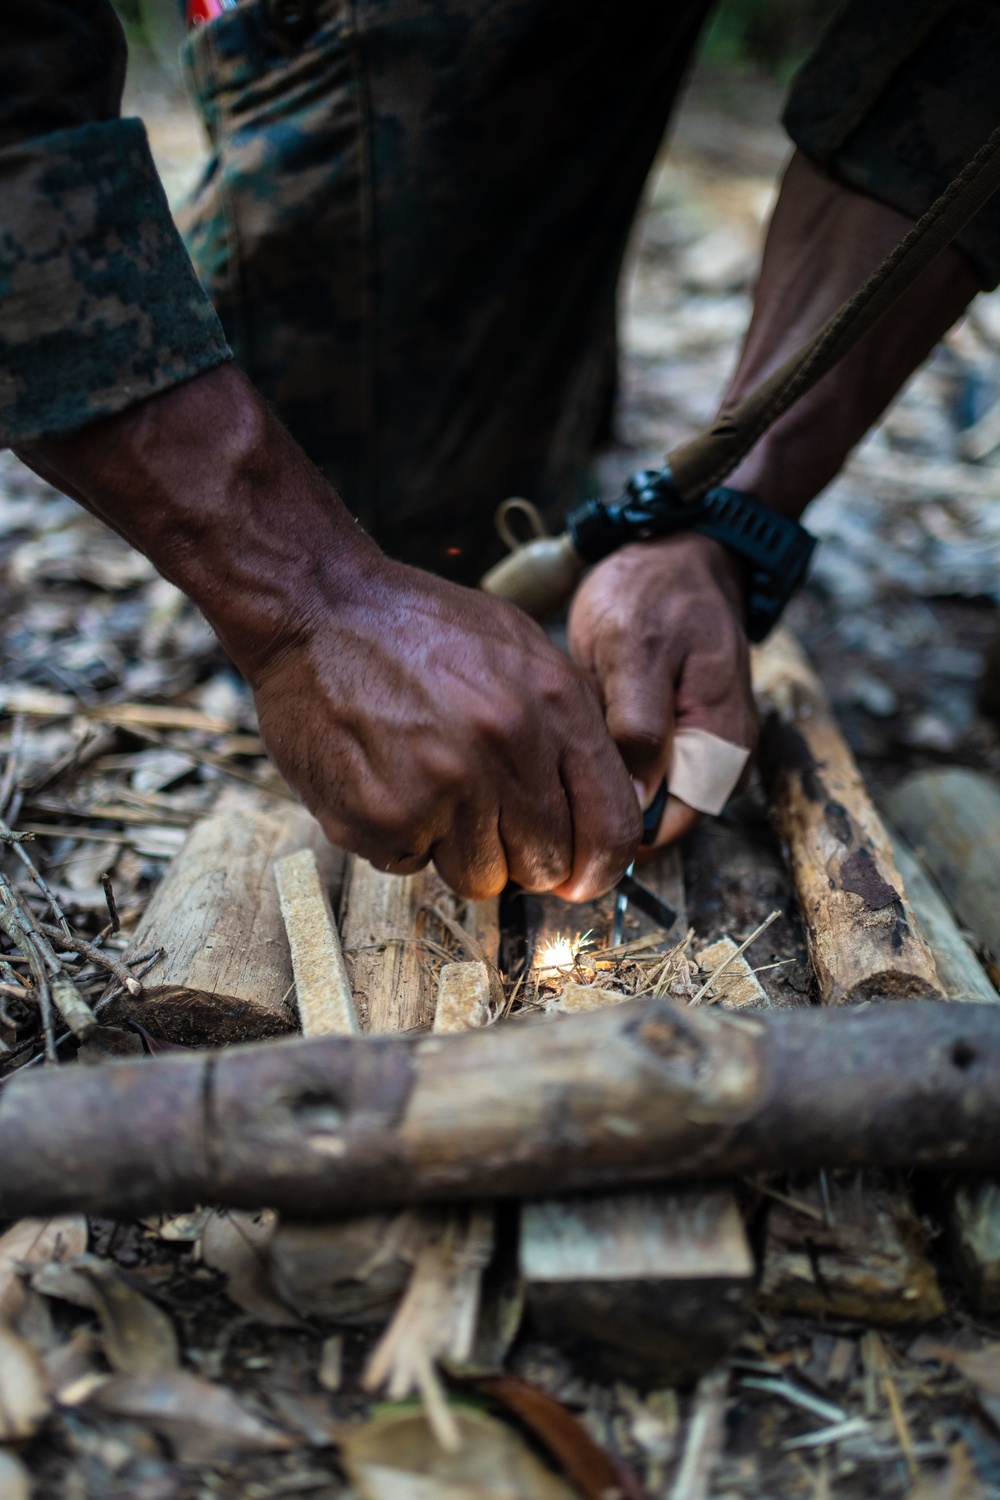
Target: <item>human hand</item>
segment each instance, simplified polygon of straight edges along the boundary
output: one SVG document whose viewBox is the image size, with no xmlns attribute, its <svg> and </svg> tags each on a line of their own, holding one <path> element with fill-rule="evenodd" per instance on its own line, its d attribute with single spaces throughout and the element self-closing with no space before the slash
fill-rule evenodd
<svg viewBox="0 0 1000 1500">
<path fill-rule="evenodd" d="M 390 561 L 380 552 L 237 369 L 222 366 L 69 436 L 33 446 L 24 459 L 121 532 L 197 603 L 255 692 L 263 737 L 278 767 L 335 842 L 398 874 L 415 870 L 433 858 L 443 878 L 468 899 L 485 899 L 511 880 L 573 900 L 592 899 L 614 884 L 633 856 L 642 830 L 635 793 L 586 677 L 548 642 L 540 628 L 511 604 Z"/>
<path fill-rule="evenodd" d="M 255 691 L 262 735 L 275 762 L 334 841 L 394 873 L 408 873 L 433 859 L 440 874 L 460 895 L 479 900 L 496 893 L 511 879 L 531 890 L 552 890 L 570 900 L 590 899 L 612 886 L 634 855 L 641 827 L 635 793 L 587 681 L 527 616 L 507 603 L 369 553 L 352 567 L 338 564 L 314 589 L 307 625 L 284 644 L 270 644 L 262 665 L 244 664 Z"/>
<path fill-rule="evenodd" d="M 608 729 L 637 785 L 644 805 L 650 801 L 668 769 L 673 737 L 677 729 L 699 729 L 751 750 L 757 740 L 757 718 L 752 692 L 739 565 L 720 544 L 693 532 L 674 536 L 625 546 L 594 567 L 577 590 L 569 615 L 569 646 L 574 659 L 590 677 L 603 705 Z M 660 846 L 685 835 L 701 814 L 673 795 L 668 798 L 655 843 Z"/>
</svg>

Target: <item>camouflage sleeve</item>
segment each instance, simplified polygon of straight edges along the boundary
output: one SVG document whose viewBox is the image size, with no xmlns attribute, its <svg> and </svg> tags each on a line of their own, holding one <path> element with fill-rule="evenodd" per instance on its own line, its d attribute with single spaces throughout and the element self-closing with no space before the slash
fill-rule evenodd
<svg viewBox="0 0 1000 1500">
<path fill-rule="evenodd" d="M 63 434 L 167 388 L 230 358 L 223 333 L 175 229 L 140 120 L 118 119 L 126 43 L 108 0 L 23 0 L 0 17 L 0 255 L 0 447 Z"/>
<path fill-rule="evenodd" d="M 795 77 L 783 120 L 791 138 L 804 153 L 838 179 L 916 220 L 970 159 L 1000 121 L 1000 0 L 848 0 L 828 29 L 817 51 Z M 985 206 L 957 241 L 988 289 L 1000 283 L 1000 198 L 999 194 Z"/>
</svg>

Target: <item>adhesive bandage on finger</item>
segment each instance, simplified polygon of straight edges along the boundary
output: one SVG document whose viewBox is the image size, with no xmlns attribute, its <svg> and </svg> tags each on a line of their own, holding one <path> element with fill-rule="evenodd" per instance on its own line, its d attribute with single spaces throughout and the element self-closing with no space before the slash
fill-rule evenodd
<svg viewBox="0 0 1000 1500">
<path fill-rule="evenodd" d="M 713 815 L 719 814 L 739 781 L 750 755 L 751 751 L 703 730 L 691 728 L 678 730 L 674 735 L 668 781 L 670 793 L 698 811 Z"/>
</svg>

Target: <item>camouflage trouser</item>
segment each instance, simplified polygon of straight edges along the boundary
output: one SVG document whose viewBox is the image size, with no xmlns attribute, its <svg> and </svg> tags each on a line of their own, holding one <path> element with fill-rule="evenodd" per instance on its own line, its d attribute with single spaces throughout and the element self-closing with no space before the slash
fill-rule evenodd
<svg viewBox="0 0 1000 1500">
<path fill-rule="evenodd" d="M 396 555 L 471 581 L 498 552 L 491 519 L 499 500 L 522 493 L 556 512 L 577 498 L 595 436 L 607 419 L 613 380 L 616 285 L 633 215 L 709 0 L 315 0 L 296 0 L 306 19 L 297 36 L 270 19 L 281 7 L 251 0 L 192 35 L 189 68 L 214 146 L 214 159 L 182 222 L 188 244 L 238 360 L 368 528 Z"/>
<path fill-rule="evenodd" d="M 524 493 L 554 514 L 576 499 L 595 437 L 607 416 L 613 381 L 616 283 L 632 217 L 710 0 L 248 0 L 194 35 L 189 48 L 190 73 L 216 150 L 187 216 L 187 242 L 238 359 L 369 529 L 396 555 L 473 581 L 497 552 L 490 519 L 499 499 Z M 833 175 L 917 218 L 977 148 L 995 123 L 1000 86 L 1000 0 L 848 0 L 794 86 L 785 119 L 794 142 Z M 1000 194 L 958 241 L 988 286 L 1000 277 Z M 298 16 L 293 35 L 279 18 Z"/>
</svg>

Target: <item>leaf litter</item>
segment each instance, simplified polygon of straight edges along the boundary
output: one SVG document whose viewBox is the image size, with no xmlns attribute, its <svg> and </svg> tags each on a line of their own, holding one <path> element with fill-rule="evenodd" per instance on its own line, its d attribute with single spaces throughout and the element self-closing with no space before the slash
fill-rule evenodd
<svg viewBox="0 0 1000 1500">
<path fill-rule="evenodd" d="M 12 1225 L 0 1240 L 0 1439 L 23 1447 L 0 1447 L 0 1500 L 22 1500 L 43 1447 L 39 1496 L 70 1495 L 85 1471 L 101 1493 L 170 1500 L 211 1493 L 257 1500 L 289 1492 L 344 1493 L 329 1446 L 336 1439 L 359 1493 L 401 1500 L 587 1494 L 587 1476 L 562 1477 L 517 1426 L 538 1394 L 504 1420 L 464 1404 L 459 1387 L 442 1387 L 464 1445 L 452 1455 L 432 1443 L 422 1412 L 371 1413 L 359 1381 L 378 1330 L 286 1309 L 271 1283 L 267 1215 L 222 1215 L 209 1208 L 150 1228 L 91 1225 L 81 1219 Z M 0 561 L 10 593 L 0 649 L 0 819 L 30 842 L 4 842 L 0 901 L 9 919 L 0 943 L 0 1073 L 77 1052 L 63 1006 L 80 1001 L 97 1016 L 118 985 L 128 939 L 172 852 L 230 782 L 281 792 L 263 754 L 250 699 L 195 610 L 139 557 L 5 456 L 0 457 Z M 725 1497 L 901 1495 L 914 1500 L 972 1500 L 997 1491 L 998 1324 L 980 1320 L 983 1338 L 949 1316 L 932 1354 L 888 1329 L 877 1359 L 858 1326 L 761 1315 L 741 1348 L 766 1366 L 766 1387 L 714 1379 L 698 1393 L 646 1390 L 598 1378 L 532 1336 L 522 1336 L 505 1368 L 578 1424 L 594 1449 L 574 1441 L 595 1475 L 608 1475 L 601 1453 L 630 1459 L 655 1494 L 690 1500 L 699 1485 Z M 976 382 L 1000 409 L 994 297 L 931 361 L 809 518 L 825 538 L 813 585 L 796 605 L 795 626 L 827 663 L 839 711 L 868 769 L 916 753 L 969 753 L 996 772 L 1000 754 L 973 715 L 975 650 L 990 619 L 944 610 L 934 596 L 995 596 L 1000 539 L 989 423 L 956 443 L 949 390 Z M 761 211 L 784 149 L 771 126 L 734 129 L 696 100 L 691 133 L 655 174 L 624 328 L 622 441 L 599 461 L 607 491 L 709 415 L 746 318 Z M 664 956 L 631 942 L 615 953 L 592 941 L 572 958 L 578 987 L 691 999 L 723 960 L 703 969 L 693 937 Z M 503 1008 L 525 1015 L 559 1000 L 522 975 Z M 729 923 L 749 935 L 776 900 Z M 109 1051 L 127 1035 L 150 1048 L 164 1045 L 149 1031 L 102 1038 Z M 806 1201 L 795 1183 L 770 1189 L 790 1206 Z M 792 974 L 782 972 L 766 992 L 776 1000 Z M 845 1416 L 819 1427 L 821 1405 Z M 436 958 L 451 954 L 445 922 Z M 139 986 L 148 954 L 128 970 Z M 706 155 L 690 142 L 718 135 Z M 974 444 L 975 465 L 956 451 Z"/>
</svg>

